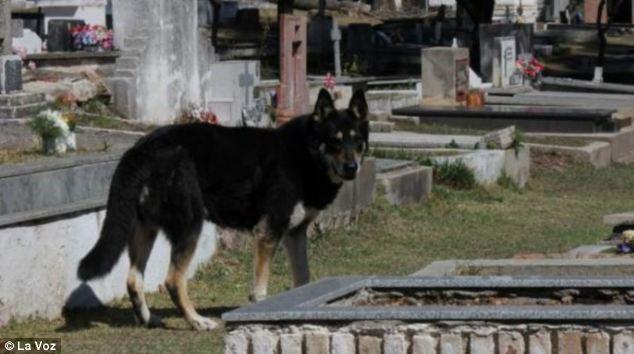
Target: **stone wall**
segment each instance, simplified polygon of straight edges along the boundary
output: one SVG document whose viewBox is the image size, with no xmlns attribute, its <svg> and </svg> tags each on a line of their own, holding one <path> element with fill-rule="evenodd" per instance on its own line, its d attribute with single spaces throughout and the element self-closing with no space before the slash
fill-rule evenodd
<svg viewBox="0 0 634 354">
<path fill-rule="evenodd" d="M 287 354 L 312 353 L 407 354 L 546 354 L 630 354 L 634 345 L 634 326 L 581 326 L 573 324 L 552 325 L 540 324 L 518 325 L 509 325 L 490 323 L 457 323 L 413 324 L 374 322 L 364 322 L 342 327 L 331 327 L 307 325 L 278 327 L 274 326 L 254 325 L 244 326 L 231 330 L 225 338 L 225 354 L 263 354 L 267 353 Z"/>
<path fill-rule="evenodd" d="M 0 248 L 2 252 L 0 259 L 0 327 L 12 320 L 36 317 L 51 319 L 61 316 L 63 308 L 94 307 L 126 295 L 126 281 L 129 264 L 127 252 L 123 254 L 111 273 L 106 277 L 83 284 L 76 276 L 79 260 L 90 250 L 97 240 L 105 214 L 104 210 L 87 210 L 83 214 L 31 225 L 0 228 Z M 157 290 L 159 285 L 164 282 L 169 264 L 170 247 L 164 236 L 158 236 L 150 257 L 145 275 L 145 288 L 148 292 Z M 209 261 L 214 253 L 216 246 L 216 235 L 214 225 L 205 223 L 188 275 L 192 277 L 197 267 Z"/>
</svg>

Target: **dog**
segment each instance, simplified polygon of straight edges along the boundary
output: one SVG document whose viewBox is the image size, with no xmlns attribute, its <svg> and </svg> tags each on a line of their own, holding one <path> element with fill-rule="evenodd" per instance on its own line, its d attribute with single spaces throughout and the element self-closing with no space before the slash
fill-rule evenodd
<svg viewBox="0 0 634 354">
<path fill-rule="evenodd" d="M 161 319 L 151 314 L 144 297 L 143 274 L 158 231 L 163 231 L 171 245 L 170 264 L 165 286 L 172 300 L 191 326 L 197 330 L 211 330 L 217 326 L 216 322 L 198 314 L 188 296 L 186 275 L 204 220 L 208 220 L 220 226 L 253 231 L 255 236 L 254 277 L 250 299 L 258 302 L 267 296 L 270 263 L 278 245 L 283 242 L 289 256 L 294 287 L 309 283 L 310 275 L 307 257 L 307 227 L 335 198 L 344 181 L 353 180 L 360 169 L 363 156 L 368 148 L 368 107 L 363 91 L 354 92 L 347 109 L 337 111 L 328 91 L 321 89 L 313 113 L 295 118 L 276 129 L 241 127 L 228 127 L 199 123 L 162 127 L 139 140 L 132 148 L 125 152 L 114 173 L 108 199 L 106 217 L 97 243 L 81 261 L 78 270 L 78 277 L 84 281 L 104 276 L 109 273 L 127 246 L 130 260 L 127 288 L 136 318 L 145 326 L 162 326 Z"/>
</svg>

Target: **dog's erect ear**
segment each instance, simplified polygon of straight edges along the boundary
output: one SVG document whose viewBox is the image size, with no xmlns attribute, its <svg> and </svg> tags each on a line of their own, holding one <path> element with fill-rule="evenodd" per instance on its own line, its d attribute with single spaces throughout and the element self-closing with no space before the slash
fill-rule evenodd
<svg viewBox="0 0 634 354">
<path fill-rule="evenodd" d="M 319 93 L 314 112 L 312 117 L 317 121 L 324 121 L 328 116 L 331 113 L 335 110 L 334 103 L 330 94 L 327 90 L 321 89 Z"/>
<path fill-rule="evenodd" d="M 353 115 L 359 119 L 363 120 L 367 120 L 368 111 L 368 107 L 363 90 L 357 90 L 353 95 L 350 101 L 349 106 L 349 110 Z"/>
</svg>

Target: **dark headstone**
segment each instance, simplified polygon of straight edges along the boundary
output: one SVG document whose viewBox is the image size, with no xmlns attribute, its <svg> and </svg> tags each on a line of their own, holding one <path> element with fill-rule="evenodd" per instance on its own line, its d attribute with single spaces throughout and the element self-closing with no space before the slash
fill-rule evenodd
<svg viewBox="0 0 634 354">
<path fill-rule="evenodd" d="M 493 58 L 495 51 L 495 37 L 514 37 L 516 41 L 516 51 L 517 55 L 532 53 L 533 41 L 533 28 L 532 24 L 481 24 L 479 28 L 480 48 L 480 71 L 483 82 L 491 82 L 493 74 Z"/>
<path fill-rule="evenodd" d="M 22 61 L 18 57 L 12 56 L 8 59 L 3 59 L 3 73 L 2 78 L 4 93 L 8 93 L 22 90 L 22 78 L 21 74 L 22 68 Z"/>
<path fill-rule="evenodd" d="M 333 48 L 330 37 L 330 32 L 332 28 L 333 19 L 329 16 L 323 16 L 318 15 L 310 17 L 308 25 L 308 50 L 309 54 L 316 54 L 331 53 Z"/>
<path fill-rule="evenodd" d="M 72 37 L 71 31 L 73 27 L 85 25 L 85 22 L 81 20 L 50 20 L 48 25 L 47 48 L 49 52 L 71 51 L 73 50 Z"/>
</svg>

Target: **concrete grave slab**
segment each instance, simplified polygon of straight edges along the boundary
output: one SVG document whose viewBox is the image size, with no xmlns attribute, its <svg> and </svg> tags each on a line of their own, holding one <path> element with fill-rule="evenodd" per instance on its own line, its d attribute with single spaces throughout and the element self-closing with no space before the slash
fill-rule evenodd
<svg viewBox="0 0 634 354">
<path fill-rule="evenodd" d="M 392 110 L 392 114 L 419 117 L 420 121 L 472 128 L 487 129 L 503 128 L 512 125 L 526 132 L 558 132 L 581 133 L 612 132 L 616 130 L 612 117 L 616 109 L 591 109 L 567 107 L 543 107 L 512 105 L 489 105 L 482 107 L 413 106 Z"/>
<path fill-rule="evenodd" d="M 634 307 L 625 305 L 575 305 L 553 306 L 441 306 L 437 305 L 419 306 L 368 306 L 328 305 L 333 301 L 354 293 L 364 288 L 377 289 L 388 289 L 392 291 L 410 291 L 436 289 L 465 290 L 484 289 L 489 290 L 545 288 L 554 289 L 610 289 L 614 288 L 625 289 L 634 288 L 634 280 L 630 277 L 512 277 L 508 276 L 496 277 L 350 277 L 328 278 L 300 287 L 265 300 L 259 303 L 246 306 L 223 314 L 222 319 L 232 325 L 241 323 L 268 322 L 322 321 L 326 322 L 384 320 L 423 321 L 547 321 L 554 322 L 577 321 L 610 322 L 629 321 L 634 315 Z"/>
</svg>

